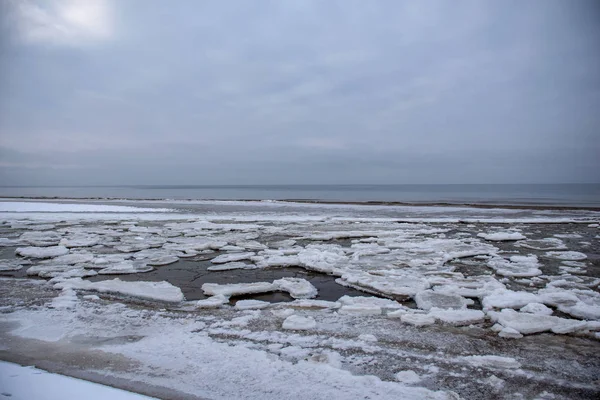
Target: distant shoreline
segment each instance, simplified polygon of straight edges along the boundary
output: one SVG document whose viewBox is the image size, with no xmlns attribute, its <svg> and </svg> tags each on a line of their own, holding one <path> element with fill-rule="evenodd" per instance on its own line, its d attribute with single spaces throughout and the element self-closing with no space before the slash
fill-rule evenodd
<svg viewBox="0 0 600 400">
<path fill-rule="evenodd" d="M 600 212 L 600 207 L 586 206 L 539 204 L 522 204 L 461 202 L 411 202 L 389 201 L 378 201 L 374 200 L 368 201 L 319 200 L 315 199 L 279 199 L 275 200 L 269 199 L 198 199 L 190 198 L 186 199 L 142 198 L 102 197 L 79 197 L 41 196 L 1 196 L 0 201 L 11 200 L 32 200 L 36 201 L 43 200 L 73 201 L 77 202 L 86 201 L 123 201 L 142 202 L 146 201 L 159 202 L 190 202 L 195 201 L 218 202 L 251 202 L 266 203 L 270 202 L 279 203 L 287 203 L 337 205 L 378 206 L 434 207 L 465 207 L 481 209 L 501 209 L 524 210 L 540 210 L 563 211 L 575 210 Z"/>
</svg>

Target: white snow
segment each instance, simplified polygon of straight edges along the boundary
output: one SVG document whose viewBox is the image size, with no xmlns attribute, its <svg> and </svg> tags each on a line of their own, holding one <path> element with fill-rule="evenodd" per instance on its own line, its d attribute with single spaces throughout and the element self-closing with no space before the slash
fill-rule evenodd
<svg viewBox="0 0 600 400">
<path fill-rule="evenodd" d="M 94 282 L 85 281 L 79 278 L 65 280 L 54 285 L 56 289 L 63 289 L 67 288 L 79 290 L 87 290 L 108 293 L 113 293 L 136 297 L 144 299 L 171 302 L 180 302 L 185 300 L 182 290 L 165 281 L 157 282 L 135 281 L 122 281 L 117 278 L 110 280 Z"/>
<path fill-rule="evenodd" d="M 16 400 L 33 400 L 37 399 L 52 400 L 77 400 L 81 399 L 92 400 L 149 400 L 153 398 L 111 387 L 62 375 L 50 373 L 32 366 L 22 366 L 0 360 L 0 396 L 7 399 Z"/>
</svg>

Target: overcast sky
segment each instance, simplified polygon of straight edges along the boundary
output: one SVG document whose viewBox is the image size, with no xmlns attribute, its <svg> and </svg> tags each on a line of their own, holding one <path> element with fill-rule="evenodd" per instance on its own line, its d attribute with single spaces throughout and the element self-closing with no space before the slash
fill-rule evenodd
<svg viewBox="0 0 600 400">
<path fill-rule="evenodd" d="M 600 182 L 600 2 L 595 0 L 483 1 L 315 1 L 85 0 L 29 1 L 7 0 L 1 2 L 0 61 L 0 184 L 254 184 L 327 183 L 533 183 Z"/>
</svg>

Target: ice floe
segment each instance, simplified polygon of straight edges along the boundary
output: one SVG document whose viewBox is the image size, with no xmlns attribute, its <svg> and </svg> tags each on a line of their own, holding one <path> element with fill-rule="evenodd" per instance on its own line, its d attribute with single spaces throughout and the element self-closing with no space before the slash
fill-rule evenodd
<svg viewBox="0 0 600 400">
<path fill-rule="evenodd" d="M 477 236 L 489 241 L 515 241 L 527 239 L 525 236 L 518 232 L 495 232 L 493 233 L 479 233 Z"/>
<path fill-rule="evenodd" d="M 416 294 L 414 298 L 418 307 L 421 309 L 428 311 L 433 308 L 450 309 L 465 309 L 470 302 L 462 296 L 437 292 L 430 290 L 426 290 Z"/>
<path fill-rule="evenodd" d="M 178 287 L 172 285 L 166 281 L 156 282 L 139 281 L 131 282 L 122 281 L 117 278 L 110 280 L 94 282 L 86 281 L 79 278 L 73 278 L 58 283 L 53 286 L 57 289 L 69 289 L 95 291 L 105 293 L 115 293 L 150 300 L 155 300 L 167 302 L 180 302 L 185 300 L 183 293 Z"/>
<path fill-rule="evenodd" d="M 69 249 L 63 246 L 38 247 L 31 246 L 29 247 L 16 248 L 15 252 L 16 254 L 23 257 L 36 258 L 41 258 L 39 259 L 47 258 L 51 258 L 60 256 L 65 255 L 69 253 Z"/>
<path fill-rule="evenodd" d="M 487 265 L 491 268 L 494 269 L 497 274 L 505 276 L 516 277 L 529 277 L 541 275 L 542 273 L 539 267 L 541 266 L 536 255 L 529 255 L 527 256 L 512 256 L 507 260 L 501 257 L 495 257 L 488 261 Z"/>
<path fill-rule="evenodd" d="M 427 313 L 438 321 L 445 324 L 456 326 L 468 325 L 484 321 L 485 315 L 481 310 L 463 309 L 447 309 L 433 308 Z"/>
<path fill-rule="evenodd" d="M 551 251 L 544 254 L 548 257 L 554 258 L 562 260 L 573 261 L 579 261 L 587 259 L 587 255 L 583 253 L 574 251 Z"/>
<path fill-rule="evenodd" d="M 99 270 L 98 274 L 108 275 L 113 274 L 128 274 L 143 273 L 148 272 L 153 270 L 154 268 L 141 261 L 124 261 L 116 264 L 110 265 Z"/>
<path fill-rule="evenodd" d="M 256 254 L 253 252 L 246 252 L 242 253 L 223 254 L 212 259 L 211 262 L 215 264 L 228 263 L 238 261 L 246 260 L 250 260 Z"/>
</svg>

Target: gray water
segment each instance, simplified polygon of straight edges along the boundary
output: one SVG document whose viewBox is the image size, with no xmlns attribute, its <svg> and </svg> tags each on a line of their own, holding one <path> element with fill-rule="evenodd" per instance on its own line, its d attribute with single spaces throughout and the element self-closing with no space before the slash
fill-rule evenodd
<svg viewBox="0 0 600 400">
<path fill-rule="evenodd" d="M 166 199 L 267 200 L 303 200 L 353 202 L 377 201 L 383 202 L 433 203 L 463 204 L 467 203 L 484 204 L 537 205 L 600 207 L 600 184 L 485 184 L 455 185 L 446 185 L 153 185 L 109 186 L 45 187 L 34 186 L 20 187 L 0 187 L 0 197 L 47 197 L 72 198 Z"/>
</svg>

